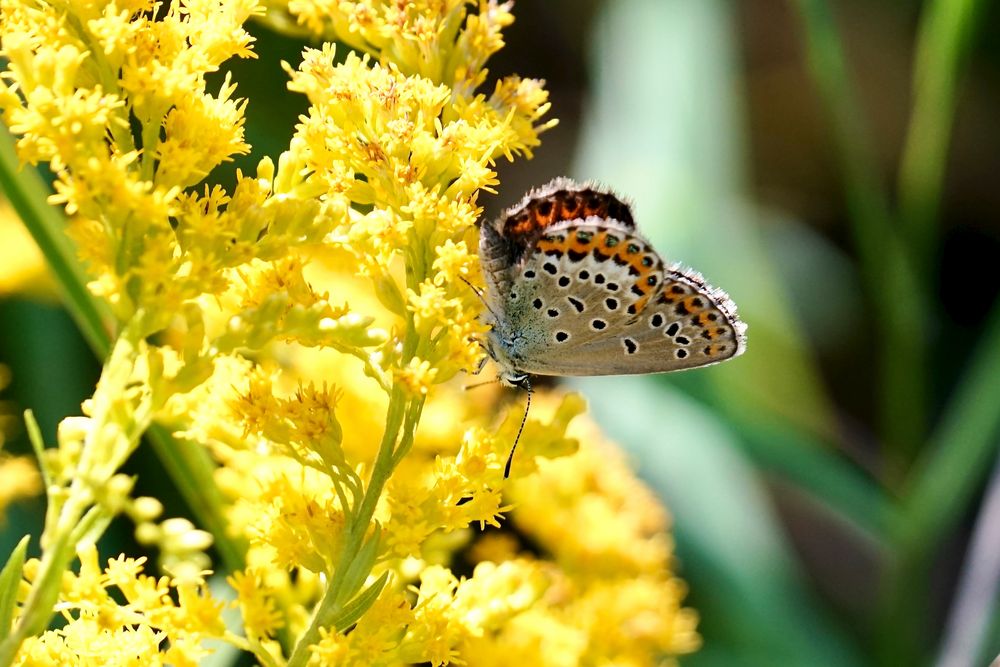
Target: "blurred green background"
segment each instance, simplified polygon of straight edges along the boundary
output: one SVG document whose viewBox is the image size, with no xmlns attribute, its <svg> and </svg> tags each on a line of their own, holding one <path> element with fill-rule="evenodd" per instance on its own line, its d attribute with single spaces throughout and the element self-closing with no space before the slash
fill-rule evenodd
<svg viewBox="0 0 1000 667">
<path fill-rule="evenodd" d="M 972 0 L 930 1 L 708 0 L 523 0 L 490 72 L 546 78 L 560 125 L 545 135 L 533 161 L 500 165 L 500 196 L 483 201 L 490 216 L 519 199 L 524 190 L 558 175 L 598 179 L 634 199 L 639 226 L 666 257 L 695 267 L 732 295 L 749 326 L 749 351 L 736 362 L 681 375 L 577 380 L 569 384 L 589 395 L 594 415 L 630 452 L 642 476 L 662 494 L 673 513 L 679 572 L 691 585 L 689 603 L 699 610 L 705 647 L 684 666 L 987 665 L 1000 651 L 1000 616 L 995 605 L 1000 566 L 1000 483 L 995 464 L 1000 443 L 1000 182 L 1000 47 L 992 39 L 1000 25 L 998 4 Z M 0 298 L 0 362 L 12 368 L 14 383 L 0 396 L 10 407 L 34 409 L 47 440 L 90 392 L 100 367 L 61 309 L 24 299 Z M 286 146 L 305 99 L 287 93 L 279 61 L 297 62 L 303 43 L 256 28 L 258 60 L 232 63 L 240 94 L 250 98 L 247 128 L 254 155 L 237 162 L 247 172 L 263 154 L 275 156 Z M 139 475 L 141 491 L 165 500 L 168 516 L 188 513 L 148 448 L 143 448 L 126 471 Z M 0 554 L 7 553 L 26 531 L 37 535 L 42 501 L 15 505 L 1 528 Z M 125 525 L 109 532 L 106 550 L 138 552 Z M 7 448 L 28 452 L 22 436 Z M 233 182 L 230 168 L 214 180 Z"/>
</svg>

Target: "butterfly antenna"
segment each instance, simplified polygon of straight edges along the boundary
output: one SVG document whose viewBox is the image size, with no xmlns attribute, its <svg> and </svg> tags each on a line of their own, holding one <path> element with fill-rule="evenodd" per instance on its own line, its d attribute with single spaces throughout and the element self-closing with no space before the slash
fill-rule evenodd
<svg viewBox="0 0 1000 667">
<path fill-rule="evenodd" d="M 516 436 L 505 465 L 504 474 L 504 479 L 509 479 L 510 471 L 515 450 L 524 429 L 531 404 L 532 389 L 528 378 L 526 375 L 521 385 L 527 390 L 527 401 L 525 411 L 523 416 Z"/>
</svg>

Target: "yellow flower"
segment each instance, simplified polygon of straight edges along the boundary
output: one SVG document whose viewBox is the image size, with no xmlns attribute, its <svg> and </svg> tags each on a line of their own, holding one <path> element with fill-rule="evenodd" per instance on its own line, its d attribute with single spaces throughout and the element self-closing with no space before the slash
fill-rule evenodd
<svg viewBox="0 0 1000 667">
<path fill-rule="evenodd" d="M 18 294 L 25 294 L 50 300 L 56 295 L 56 284 L 47 268 L 40 250 L 6 200 L 0 198 L 0 265 L 3 269 L 0 273 L 0 297 Z"/>
<path fill-rule="evenodd" d="M 320 639 L 311 649 L 310 665 L 336 665 L 346 667 L 371 667 L 399 664 L 399 644 L 406 627 L 412 623 L 414 614 L 409 601 L 403 593 L 388 591 L 377 600 L 349 633 L 345 634 L 326 629 L 321 630 Z"/>
<path fill-rule="evenodd" d="M 6 455 L 2 450 L 8 432 L 13 426 L 14 418 L 7 414 L 7 407 L 4 402 L 0 400 L 0 518 L 5 517 L 7 507 L 13 502 L 19 499 L 36 495 L 42 491 L 42 480 L 37 468 L 28 457 Z M 0 392 L 10 383 L 10 372 L 6 366 L 0 365 Z"/>
<path fill-rule="evenodd" d="M 0 517 L 5 516 L 7 507 L 13 502 L 19 499 L 36 495 L 42 491 L 42 482 L 36 466 L 31 461 L 28 457 L 20 456 L 9 456 L 0 454 Z"/>
<path fill-rule="evenodd" d="M 236 605 L 240 609 L 243 625 L 248 637 L 256 641 L 274 636 L 279 629 L 284 626 L 284 621 L 273 595 L 263 583 L 258 575 L 249 570 L 235 572 L 227 581 L 236 592 L 237 598 Z"/>
<path fill-rule="evenodd" d="M 394 378 L 397 383 L 404 388 L 407 393 L 417 396 L 426 396 L 429 392 L 439 369 L 432 367 L 429 361 L 413 357 L 406 366 L 394 370 Z"/>
<path fill-rule="evenodd" d="M 495 160 L 529 155 L 547 127 L 548 96 L 541 82 L 509 75 L 483 93 L 488 58 L 501 47 L 513 4 L 494 0 L 396 1 L 201 0 L 157 6 L 148 2 L 43 4 L 4 0 L 0 107 L 25 162 L 47 162 L 55 178 L 51 204 L 62 207 L 90 277 L 90 293 L 110 308 L 113 346 L 83 417 L 66 418 L 43 461 L 50 506 L 41 561 L 27 563 L 13 630 L 0 652 L 24 665 L 49 661 L 97 664 L 114 653 L 140 664 L 196 665 L 209 651 L 204 640 L 221 640 L 266 664 L 305 665 L 492 664 L 501 658 L 524 664 L 645 664 L 695 648 L 695 615 L 682 607 L 684 589 L 673 573 L 666 515 L 592 429 L 570 429 L 586 408 L 578 395 L 540 395 L 525 425 L 509 481 L 503 471 L 524 414 L 516 407 L 495 427 L 496 392 L 467 395 L 450 380 L 482 359 L 477 242 L 480 193 L 496 190 Z M 340 41 L 345 55 L 329 44 L 305 50 L 299 66 L 285 64 L 290 89 L 309 101 L 285 152 L 259 161 L 254 174 L 236 173 L 232 190 L 204 181 L 218 166 L 250 150 L 243 137 L 245 101 L 225 72 L 216 91 L 205 83 L 230 57 L 253 57 L 245 21 L 265 10 L 270 24 Z M 180 451 L 167 451 L 187 488 L 197 488 L 213 535 L 182 518 L 157 521 L 163 507 L 151 499 L 131 498 L 133 480 L 119 470 L 153 423 L 170 425 Z M 92 540 L 121 512 L 135 520 L 139 539 L 160 548 L 165 576 L 146 575 L 144 559 L 120 556 L 101 569 Z M 212 542 L 241 567 L 227 577 L 242 615 L 242 632 L 227 632 L 221 620 L 222 601 L 210 594 L 205 550 Z M 531 555 L 512 538 L 476 538 L 486 526 L 513 536 L 508 521 L 546 555 Z M 458 575 L 460 550 L 483 558 L 468 578 Z M 202 446 L 217 467 L 192 467 Z M 66 624 L 39 634 L 56 611 Z"/>
<path fill-rule="evenodd" d="M 107 567 L 102 570 L 98 564 L 96 547 L 91 543 L 82 543 L 79 548 L 80 570 L 77 574 L 67 572 L 62 578 L 59 609 L 65 622 L 63 626 L 26 640 L 18 658 L 17 665 L 73 664 L 106 665 L 109 656 L 120 656 L 124 664 L 143 665 L 158 664 L 197 665 L 200 658 L 212 652 L 201 643 L 206 638 L 221 638 L 226 631 L 221 617 L 222 603 L 211 598 L 204 584 L 175 584 L 166 577 L 156 578 L 142 574 L 144 559 L 132 559 L 122 556 L 108 561 Z M 27 563 L 26 574 L 37 571 L 33 563 Z"/>
</svg>

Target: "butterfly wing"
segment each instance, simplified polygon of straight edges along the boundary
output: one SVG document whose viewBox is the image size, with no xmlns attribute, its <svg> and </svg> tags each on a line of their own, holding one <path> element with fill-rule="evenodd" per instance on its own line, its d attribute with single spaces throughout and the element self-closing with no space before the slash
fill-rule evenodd
<svg viewBox="0 0 1000 667">
<path fill-rule="evenodd" d="M 505 316 L 509 291 L 513 282 L 519 278 L 526 260 L 534 251 L 538 241 L 547 229 L 568 221 L 592 218 L 611 220 L 626 230 L 635 230 L 635 225 L 629 205 L 611 193 L 592 183 L 578 183 L 566 178 L 556 178 L 543 186 L 529 191 L 518 204 L 509 208 L 495 221 L 484 223 L 481 228 L 479 254 L 487 287 L 488 299 L 496 315 Z"/>
<path fill-rule="evenodd" d="M 736 307 L 724 292 L 711 287 L 696 273 L 674 266 L 666 268 L 656 251 L 634 231 L 634 226 L 593 216 L 585 220 L 562 221 L 546 227 L 521 265 L 512 267 L 507 280 L 509 288 L 503 296 L 506 330 L 500 332 L 512 364 L 522 372 L 546 375 L 604 375 L 657 373 L 705 366 L 736 356 L 745 349 L 745 326 L 736 315 Z"/>
</svg>

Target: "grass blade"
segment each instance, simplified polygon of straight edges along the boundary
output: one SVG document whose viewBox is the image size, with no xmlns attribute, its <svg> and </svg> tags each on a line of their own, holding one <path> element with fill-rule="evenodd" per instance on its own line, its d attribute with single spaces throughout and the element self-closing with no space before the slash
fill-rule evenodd
<svg viewBox="0 0 1000 667">
<path fill-rule="evenodd" d="M 13 619 L 13 614 L 17 599 L 17 594 L 22 578 L 22 573 L 27 547 L 31 536 L 25 535 L 14 549 L 0 573 L 0 641 L 6 638 L 11 630 Z"/>
</svg>

